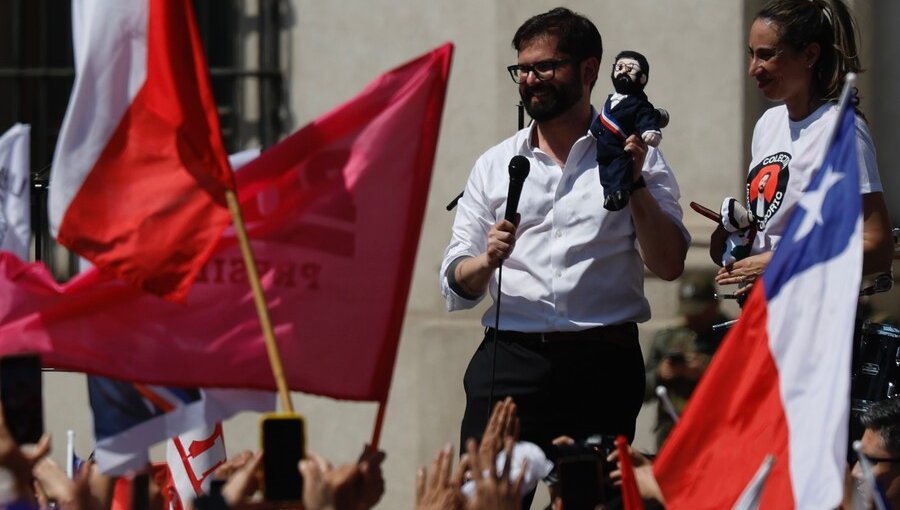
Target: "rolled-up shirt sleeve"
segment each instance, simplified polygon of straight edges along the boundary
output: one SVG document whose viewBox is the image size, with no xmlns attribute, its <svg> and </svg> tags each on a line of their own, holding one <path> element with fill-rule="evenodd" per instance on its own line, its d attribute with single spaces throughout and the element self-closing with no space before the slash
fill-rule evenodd
<svg viewBox="0 0 900 510">
<path fill-rule="evenodd" d="M 683 223 L 683 211 L 679 203 L 680 195 L 680 190 L 670 166 L 659 149 L 649 147 L 643 170 L 648 190 L 655 199 L 663 213 L 670 217 L 680 230 L 689 246 L 692 238 Z"/>
</svg>

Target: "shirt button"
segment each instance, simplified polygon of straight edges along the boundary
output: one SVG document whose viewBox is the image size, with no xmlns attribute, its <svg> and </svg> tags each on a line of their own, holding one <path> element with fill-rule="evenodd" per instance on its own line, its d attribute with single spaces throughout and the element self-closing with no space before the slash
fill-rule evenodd
<svg viewBox="0 0 900 510">
<path fill-rule="evenodd" d="M 557 278 L 562 276 L 562 272 L 563 271 L 559 270 L 556 273 Z"/>
<path fill-rule="evenodd" d="M 555 237 L 559 238 L 562 237 L 562 232 L 561 230 L 557 230 L 555 234 Z"/>
</svg>

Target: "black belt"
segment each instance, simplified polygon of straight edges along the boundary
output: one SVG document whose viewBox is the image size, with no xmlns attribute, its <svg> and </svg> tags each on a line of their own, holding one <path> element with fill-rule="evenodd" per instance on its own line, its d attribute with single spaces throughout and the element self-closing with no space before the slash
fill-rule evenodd
<svg viewBox="0 0 900 510">
<path fill-rule="evenodd" d="M 579 341 L 593 339 L 610 340 L 619 343 L 625 343 L 637 338 L 635 322 L 606 326 L 600 326 L 578 331 L 546 332 L 523 332 L 507 330 L 498 330 L 496 337 L 500 341 L 519 342 L 556 342 Z M 494 340 L 494 328 L 487 327 L 485 331 L 485 339 Z"/>
</svg>

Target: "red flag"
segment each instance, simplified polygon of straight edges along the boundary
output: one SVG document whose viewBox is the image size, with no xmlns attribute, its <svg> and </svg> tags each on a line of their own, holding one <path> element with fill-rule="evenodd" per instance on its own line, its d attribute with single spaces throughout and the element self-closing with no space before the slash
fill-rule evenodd
<svg viewBox="0 0 900 510">
<path fill-rule="evenodd" d="M 447 44 L 379 77 L 356 97 L 268 150 L 237 173 L 240 195 L 290 389 L 346 399 L 384 401 L 389 388 L 424 213 L 453 46 Z M 218 386 L 275 389 L 243 264 L 232 233 L 227 230 L 222 245 L 200 273 L 185 306 L 168 303 L 118 284 L 93 269 L 60 287 L 40 265 L 26 265 L 9 256 L 0 258 L 0 353 L 40 352 L 46 365 L 152 384 L 188 387 Z"/>
<path fill-rule="evenodd" d="M 205 61 L 189 0 L 122 0 L 115 2 L 88 0 L 76 4 L 73 19 L 77 76 L 58 142 L 51 175 L 50 200 L 51 229 L 62 244 L 137 287 L 179 301 L 184 299 L 194 278 L 212 252 L 230 218 L 223 193 L 234 186 L 223 145 Z"/>
<path fill-rule="evenodd" d="M 615 443 L 618 453 L 619 462 L 622 478 L 622 484 L 621 488 L 623 501 L 623 506 L 625 510 L 644 510 L 644 505 L 637 486 L 637 482 L 626 438 L 620 435 L 616 437 Z"/>
<path fill-rule="evenodd" d="M 146 501 L 137 501 L 138 494 L 143 493 L 147 498 L 145 490 L 149 490 L 150 479 L 140 478 L 136 472 L 128 475 L 116 478 L 113 488 L 112 499 L 110 503 L 110 510 L 129 510 L 148 506 Z M 163 499 L 163 508 L 170 510 L 182 510 L 183 507 L 178 499 L 168 466 L 164 463 L 154 463 L 147 466 L 148 475 L 159 488 Z M 136 483 L 146 484 L 147 488 L 136 494 L 135 487 Z"/>
</svg>

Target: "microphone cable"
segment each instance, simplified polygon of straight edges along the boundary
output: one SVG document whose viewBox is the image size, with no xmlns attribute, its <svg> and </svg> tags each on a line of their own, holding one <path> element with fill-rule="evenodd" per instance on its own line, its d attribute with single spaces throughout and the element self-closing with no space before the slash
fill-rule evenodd
<svg viewBox="0 0 900 510">
<path fill-rule="evenodd" d="M 501 297 L 502 295 L 502 279 L 503 261 L 501 261 L 498 270 L 498 283 L 497 298 L 495 304 L 495 317 L 492 344 L 493 342 L 491 361 L 490 384 L 490 389 L 486 417 L 487 417 L 485 427 L 489 421 L 493 407 L 495 388 L 496 370 L 497 350 L 499 326 Z"/>
</svg>

